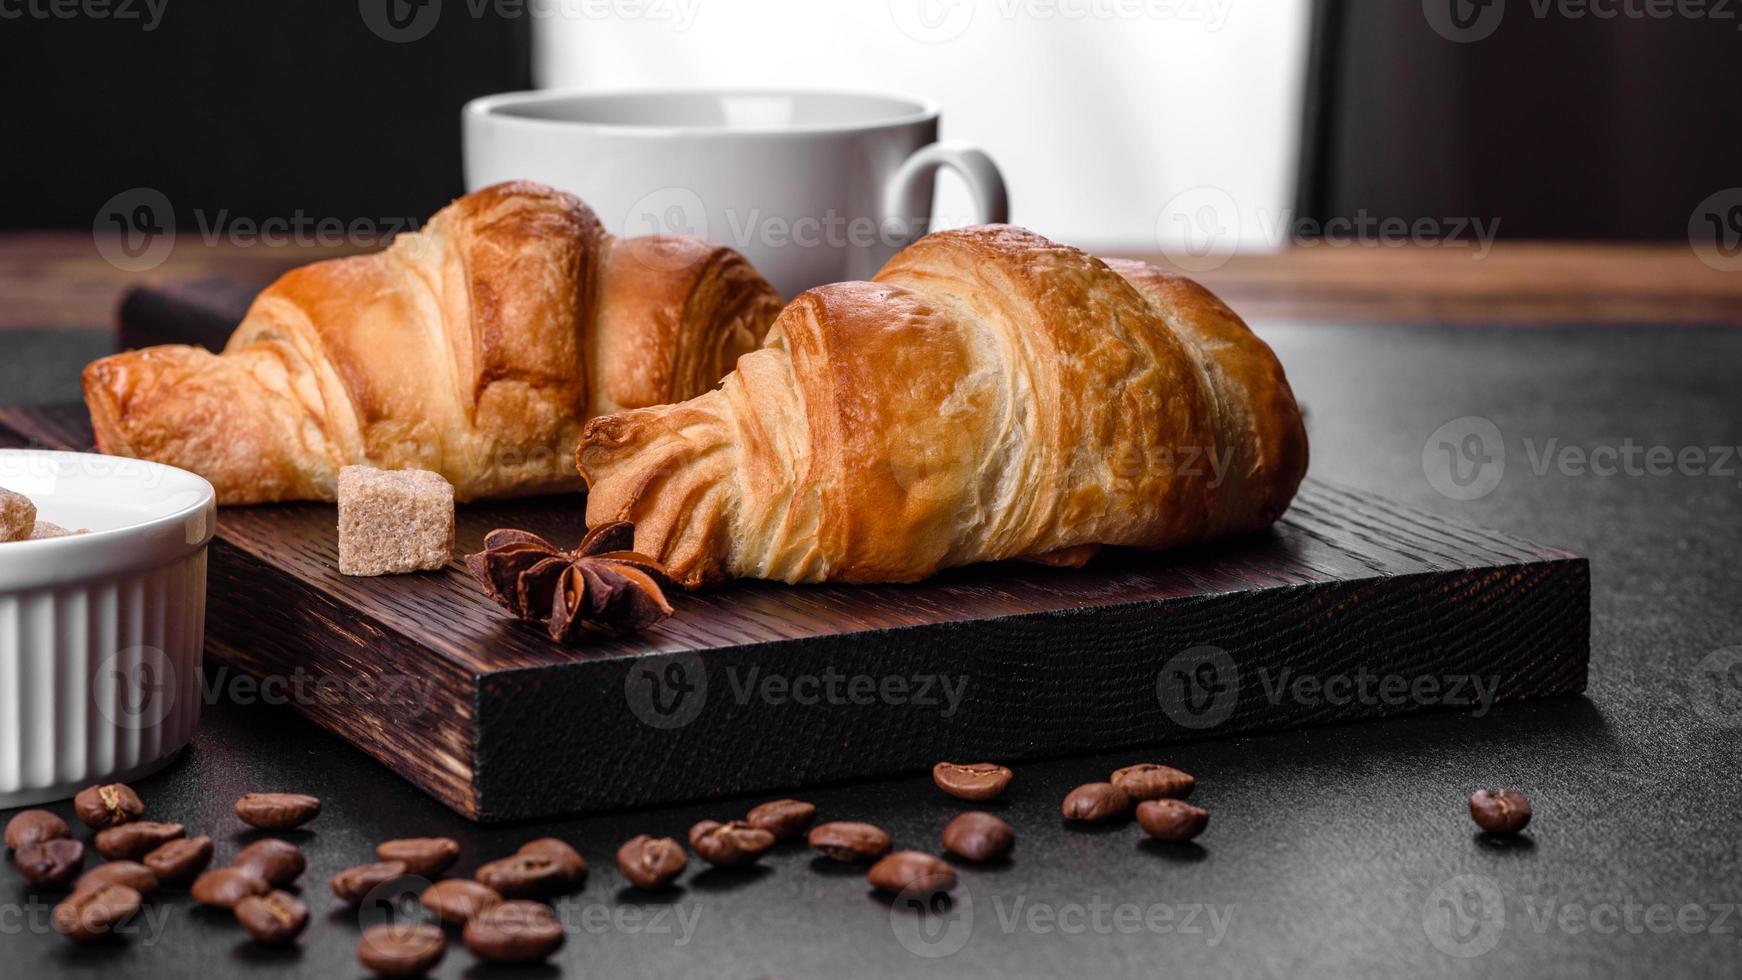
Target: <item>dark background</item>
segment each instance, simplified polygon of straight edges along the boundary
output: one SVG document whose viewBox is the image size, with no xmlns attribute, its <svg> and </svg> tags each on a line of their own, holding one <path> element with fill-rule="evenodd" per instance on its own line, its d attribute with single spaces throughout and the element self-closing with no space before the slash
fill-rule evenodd
<svg viewBox="0 0 1742 980">
<path fill-rule="evenodd" d="M 462 191 L 458 110 L 469 97 L 530 86 L 530 16 L 501 17 L 493 6 L 441 0 L 433 30 L 413 43 L 396 43 L 372 33 L 353 0 L 168 0 L 160 24 L 146 32 L 139 21 L 20 19 L 0 21 L 0 86 L 12 96 L 2 178 L 8 191 L 0 228 L 88 227 L 101 203 L 132 186 L 158 187 L 186 222 L 196 209 L 255 220 L 304 213 L 344 218 L 425 217 Z M 1302 126 L 1298 213 L 1313 222 L 1365 212 L 1390 217 L 1502 216 L 1501 237 L 1686 240 L 1688 214 L 1712 191 L 1735 184 L 1742 153 L 1742 35 L 1737 18 L 1536 17 L 1530 0 L 1502 0 L 1505 15 L 1490 37 L 1456 44 L 1433 32 L 1418 0 L 1319 0 Z"/>
<path fill-rule="evenodd" d="M 1492 34 L 1471 43 L 1450 42 L 1430 28 L 1421 0 L 1319 0 L 1305 119 L 1299 203 L 1303 218 L 1353 217 L 1361 211 L 1389 217 L 1501 216 L 1501 238 L 1687 240 L 1689 215 L 1710 193 L 1737 183 L 1742 150 L 1742 31 L 1742 5 L 1727 4 L 1728 18 L 1535 17 L 1535 0 L 1497 0 L 1504 12 Z M 1600 9 L 1618 8 L 1624 0 L 1596 0 Z M 1467 5 L 1471 0 L 1432 0 L 1448 5 Z"/>
<path fill-rule="evenodd" d="M 530 17 L 473 16 L 464 0 L 445 0 L 429 34 L 409 43 L 395 43 L 372 32 L 354 0 L 166 0 L 162 20 L 147 32 L 141 21 L 28 18 L 0 20 L 0 90 L 9 94 L 7 153 L 0 157 L 0 185 L 8 187 L 0 228 L 88 228 L 102 203 L 131 187 L 161 189 L 189 229 L 195 210 L 257 220 L 304 214 L 351 219 L 425 218 L 462 192 L 459 109 L 469 98 L 530 87 Z M 130 0 L 144 17 L 144 0 Z"/>
</svg>

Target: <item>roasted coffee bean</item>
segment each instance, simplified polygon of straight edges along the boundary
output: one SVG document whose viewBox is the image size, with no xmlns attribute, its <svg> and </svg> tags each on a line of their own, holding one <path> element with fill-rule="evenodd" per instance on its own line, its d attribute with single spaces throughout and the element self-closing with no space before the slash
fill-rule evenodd
<svg viewBox="0 0 1742 980">
<path fill-rule="evenodd" d="M 961 814 L 948 824 L 942 833 L 942 844 L 947 851 L 969 860 L 983 863 L 1007 857 L 1015 845 L 1015 833 L 1006 822 L 990 814 L 976 811 Z"/>
<path fill-rule="evenodd" d="M 546 857 L 554 861 L 562 874 L 563 891 L 576 889 L 584 884 L 588 871 L 587 863 L 579 852 L 562 840 L 554 838 L 543 838 L 526 843 L 516 853 L 520 855 L 534 855 Z"/>
<path fill-rule="evenodd" d="M 77 794 L 74 801 L 75 812 L 81 822 L 94 829 L 108 828 L 138 819 L 143 815 L 144 806 L 137 794 L 129 786 L 117 783 L 90 787 Z"/>
<path fill-rule="evenodd" d="M 79 877 L 85 858 L 85 847 L 80 841 L 65 838 L 57 838 L 29 846 L 15 853 L 14 862 L 20 873 L 34 885 L 50 888 L 64 887 Z"/>
<path fill-rule="evenodd" d="M 270 889 L 268 882 L 252 869 L 235 867 L 207 870 L 195 879 L 189 892 L 195 901 L 205 905 L 231 909 L 244 898 L 253 895 L 265 895 Z"/>
<path fill-rule="evenodd" d="M 481 865 L 474 873 L 474 879 L 508 898 L 536 897 L 557 894 L 565 888 L 566 877 L 557 863 L 548 857 L 536 854 L 517 854 Z"/>
<path fill-rule="evenodd" d="M 617 853 L 618 865 L 625 878 L 634 886 L 645 891 L 656 891 L 666 887 L 687 867 L 687 857 L 681 844 L 670 838 L 656 838 L 642 833 L 621 846 Z"/>
<path fill-rule="evenodd" d="M 699 857 L 713 865 L 728 868 L 743 867 L 756 862 L 774 846 L 775 838 L 772 833 L 741 821 L 720 822 L 708 820 L 697 823 L 688 834 L 691 847 Z"/>
<path fill-rule="evenodd" d="M 1132 800 L 1122 791 L 1111 783 L 1102 782 L 1086 784 L 1078 787 L 1068 794 L 1062 805 L 1062 811 L 1065 818 L 1078 821 L 1104 821 L 1122 818 L 1129 814 L 1132 808 Z"/>
<path fill-rule="evenodd" d="M 887 855 L 871 867 L 867 877 L 872 886 L 885 892 L 896 894 L 907 892 L 929 895 L 952 890 L 957 882 L 955 871 L 949 864 L 932 855 L 915 851 L 902 851 Z"/>
<path fill-rule="evenodd" d="M 4 832 L 5 847 L 15 852 L 49 840 L 66 838 L 70 836 L 70 827 L 58 816 L 46 810 L 29 810 L 18 814 L 9 821 Z"/>
<path fill-rule="evenodd" d="M 185 827 L 181 824 L 146 821 L 134 821 L 97 832 L 92 843 L 97 851 L 111 860 L 136 860 L 170 841 L 185 837 Z"/>
<path fill-rule="evenodd" d="M 778 842 L 802 838 L 815 818 L 816 807 L 811 803 L 790 799 L 764 803 L 751 809 L 744 819 L 745 824 L 770 832 Z"/>
<path fill-rule="evenodd" d="M 286 841 L 274 838 L 265 838 L 256 841 L 242 850 L 232 862 L 230 866 L 249 870 L 266 880 L 269 885 L 275 888 L 282 888 L 294 882 L 306 869 L 307 861 L 300 849 Z"/>
<path fill-rule="evenodd" d="M 1008 767 L 991 763 L 962 764 L 949 762 L 938 762 L 932 771 L 934 783 L 943 791 L 958 798 L 974 801 L 987 801 L 1000 796 L 1012 782 L 1014 774 Z"/>
<path fill-rule="evenodd" d="M 525 965 L 545 960 L 563 945 L 566 936 L 551 907 L 532 901 L 506 901 L 487 908 L 470 919 L 464 927 L 463 940 L 468 950 L 487 962 L 500 965 Z"/>
<path fill-rule="evenodd" d="M 140 893 L 123 885 L 111 885 L 76 892 L 53 909 L 52 921 L 56 930 L 75 942 L 84 943 L 99 942 L 113 935 L 116 929 L 126 923 L 142 907 L 143 899 Z"/>
<path fill-rule="evenodd" d="M 96 866 L 79 878 L 72 889 L 76 892 L 99 888 L 111 885 L 121 885 L 131 888 L 144 896 L 149 896 L 159 888 L 159 880 L 148 866 L 134 861 L 115 861 Z"/>
<path fill-rule="evenodd" d="M 168 841 L 146 854 L 142 860 L 144 865 L 160 881 L 178 884 L 189 882 L 207 868 L 213 856 L 214 847 L 212 839 L 206 835 Z"/>
<path fill-rule="evenodd" d="M 397 861 L 387 861 L 348 868 L 331 877 L 330 886 L 333 893 L 348 905 L 356 905 L 363 901 L 375 888 L 407 875 L 406 865 Z"/>
<path fill-rule="evenodd" d="M 293 793 L 248 793 L 235 804 L 234 810 L 238 817 L 251 826 L 268 831 L 288 831 L 299 827 L 315 819 L 321 811 L 322 801 L 313 796 Z"/>
<path fill-rule="evenodd" d="M 856 863 L 875 859 L 888 853 L 892 844 L 890 836 L 881 829 L 868 823 L 852 822 L 831 822 L 814 827 L 808 837 L 809 845 L 835 861 L 846 863 Z"/>
<path fill-rule="evenodd" d="M 357 954 L 359 962 L 371 972 L 384 977 L 415 977 L 425 975 L 442 961 L 446 948 L 446 940 L 440 928 L 428 923 L 378 924 L 365 930 L 359 943 Z"/>
<path fill-rule="evenodd" d="M 507 898 L 522 898 L 546 896 L 574 890 L 584 883 L 588 868 L 583 857 L 568 844 L 555 838 L 545 838 L 524 844 L 515 855 L 487 863 L 475 871 L 474 878 Z"/>
<path fill-rule="evenodd" d="M 460 847 L 457 841 L 449 838 L 408 838 L 385 841 L 377 847 L 377 858 L 382 861 L 399 861 L 405 865 L 409 873 L 432 879 L 443 873 L 458 859 Z"/>
<path fill-rule="evenodd" d="M 1170 843 L 1181 843 L 1189 841 L 1198 836 L 1207 827 L 1208 813 L 1203 809 L 1176 799 L 1159 799 L 1145 801 L 1137 805 L 1136 814 L 1138 822 L 1149 836 Z"/>
<path fill-rule="evenodd" d="M 273 891 L 263 896 L 248 896 L 236 904 L 234 911 L 236 920 L 257 942 L 268 945 L 284 945 L 293 942 L 307 927 L 310 916 L 308 906 L 294 895 L 283 891 Z"/>
<path fill-rule="evenodd" d="M 1182 799 L 1190 795 L 1195 786 L 1195 777 L 1178 769 L 1163 765 L 1144 763 L 1119 769 L 1112 774 L 1111 782 L 1135 802 L 1167 798 Z"/>
<path fill-rule="evenodd" d="M 1530 822 L 1532 815 L 1532 804 L 1523 794 L 1511 789 L 1476 791 L 1469 799 L 1470 815 L 1483 830 L 1493 834 L 1508 835 L 1522 831 Z"/>
<path fill-rule="evenodd" d="M 421 905 L 446 923 L 461 925 L 484 909 L 503 901 L 502 896 L 493 889 L 478 882 L 466 879 L 450 879 L 435 883 L 423 892 L 420 898 Z"/>
</svg>

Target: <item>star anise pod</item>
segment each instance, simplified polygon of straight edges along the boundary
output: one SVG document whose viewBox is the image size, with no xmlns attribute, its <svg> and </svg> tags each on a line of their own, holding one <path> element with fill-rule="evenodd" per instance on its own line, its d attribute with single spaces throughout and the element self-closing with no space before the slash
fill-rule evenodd
<svg viewBox="0 0 1742 980">
<path fill-rule="evenodd" d="M 466 556 L 466 567 L 481 584 L 486 595 L 521 619 L 546 621 L 551 638 L 569 644 L 589 631 L 618 635 L 646 629 L 674 613 L 664 593 L 675 586 L 658 560 L 633 551 L 633 524 L 617 520 L 590 529 L 576 549 L 566 552 L 527 530 L 498 529 L 485 536 L 485 551 Z"/>
</svg>

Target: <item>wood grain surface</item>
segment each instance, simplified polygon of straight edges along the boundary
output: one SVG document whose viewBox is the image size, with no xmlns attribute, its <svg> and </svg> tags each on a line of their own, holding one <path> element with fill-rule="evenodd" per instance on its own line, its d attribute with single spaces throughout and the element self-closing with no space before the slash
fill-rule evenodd
<svg viewBox="0 0 1742 980">
<path fill-rule="evenodd" d="M 1253 537 L 1165 554 L 1117 553 L 1081 571 L 1004 562 L 953 571 L 916 586 L 792 588 L 758 581 L 675 597 L 676 616 L 644 634 L 563 648 L 485 599 L 457 560 L 442 572 L 366 580 L 338 575 L 334 508 L 316 504 L 224 509 L 212 551 L 208 653 L 215 660 L 263 678 L 302 678 L 326 693 L 297 702 L 300 710 L 472 819 L 511 820 L 815 784 L 922 769 L 941 757 L 1025 759 L 1228 733 L 1318 724 L 1460 705 L 1414 693 L 1400 699 L 1303 697 L 1295 680 L 1349 684 L 1364 675 L 1445 686 L 1480 678 L 1500 702 L 1583 690 L 1589 649 L 1589 572 L 1585 560 L 1500 533 L 1451 523 L 1355 491 L 1309 482 L 1278 528 Z M 474 551 L 495 527 L 524 527 L 564 544 L 581 536 L 581 499 L 548 498 L 461 507 L 457 551 Z M 82 409 L 0 410 L 10 443 L 85 449 L 92 441 Z"/>
<path fill-rule="evenodd" d="M 1273 252 L 1237 254 L 1218 268 L 1193 274 L 1248 318 L 1303 318 L 1376 322 L 1549 323 L 1742 323 L 1742 273 L 1720 271 L 1702 261 L 1687 244 L 1610 244 L 1501 241 L 1485 254 L 1465 248 L 1297 246 Z M 295 265 L 360 252 L 360 248 L 268 247 L 205 242 L 192 233 L 179 238 L 164 264 L 143 272 L 128 272 L 105 262 L 88 232 L 44 231 L 0 234 L 0 327 L 68 327 L 107 330 L 126 291 L 135 286 L 203 278 L 228 278 L 258 289 Z M 1078 243 L 1097 253 L 1138 258 L 1169 268 L 1167 257 L 1152 251 Z"/>
</svg>

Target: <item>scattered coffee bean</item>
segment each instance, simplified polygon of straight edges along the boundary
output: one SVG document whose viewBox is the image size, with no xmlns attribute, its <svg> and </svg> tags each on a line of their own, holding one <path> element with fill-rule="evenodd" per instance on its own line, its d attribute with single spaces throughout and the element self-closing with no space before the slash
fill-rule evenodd
<svg viewBox="0 0 1742 980">
<path fill-rule="evenodd" d="M 691 847 L 700 858 L 718 867 L 730 868 L 743 867 L 756 862 L 773 847 L 776 838 L 769 831 L 755 827 L 743 821 L 722 822 L 707 820 L 695 824 L 688 834 Z"/>
<path fill-rule="evenodd" d="M 372 926 L 364 931 L 358 946 L 357 958 L 365 968 L 380 976 L 397 978 L 423 976 L 440 963 L 446 951 L 446 941 L 440 927 L 423 923 L 399 923 Z"/>
<path fill-rule="evenodd" d="M 103 829 L 135 820 L 143 815 L 144 806 L 137 794 L 129 786 L 117 783 L 90 787 L 78 793 L 74 800 L 75 813 L 81 822 L 94 829 Z"/>
<path fill-rule="evenodd" d="M 1125 817 L 1131 811 L 1132 801 L 1122 790 L 1110 783 L 1098 782 L 1079 786 L 1068 794 L 1063 803 L 1062 812 L 1066 819 L 1080 821 L 1106 821 Z"/>
<path fill-rule="evenodd" d="M 268 945 L 285 945 L 294 941 L 306 928 L 310 918 L 308 906 L 294 895 L 283 891 L 273 891 L 263 896 L 248 896 L 237 903 L 234 910 L 236 920 L 257 942 Z"/>
<path fill-rule="evenodd" d="M 457 841 L 449 838 L 408 838 L 386 841 L 377 847 L 377 858 L 382 861 L 399 861 L 405 865 L 409 873 L 432 879 L 446 871 L 459 858 L 460 846 Z"/>
<path fill-rule="evenodd" d="M 681 844 L 670 838 L 656 838 L 642 833 L 621 846 L 617 853 L 618 865 L 625 878 L 636 888 L 646 891 L 657 891 L 670 885 L 687 866 L 687 857 Z"/>
<path fill-rule="evenodd" d="M 420 895 L 420 904 L 447 924 L 462 925 L 484 909 L 503 901 L 502 896 L 493 889 L 476 881 L 465 879 L 450 879 L 435 883 Z"/>
<path fill-rule="evenodd" d="M 189 882 L 207 868 L 213 856 L 214 847 L 212 839 L 206 835 L 169 841 L 149 852 L 142 859 L 144 866 L 160 881 L 177 884 Z"/>
<path fill-rule="evenodd" d="M 946 850 L 970 861 L 987 862 L 1006 857 L 1014 847 L 1015 837 L 1013 830 L 1006 822 L 991 814 L 976 811 L 961 814 L 948 824 L 942 834 L 942 843 Z"/>
<path fill-rule="evenodd" d="M 474 879 L 505 897 L 518 898 L 546 896 L 559 893 L 565 886 L 565 875 L 557 863 L 547 856 L 536 854 L 518 854 L 489 862 L 479 867 L 474 874 Z"/>
<path fill-rule="evenodd" d="M 234 810 L 238 817 L 250 826 L 271 831 L 288 831 L 299 827 L 315 819 L 321 811 L 322 801 L 313 796 L 293 793 L 248 793 L 235 804 Z"/>
<path fill-rule="evenodd" d="M 463 940 L 468 950 L 487 962 L 500 965 L 524 965 L 544 961 L 564 944 L 565 937 L 562 927 L 550 907 L 534 901 L 506 901 L 483 910 L 468 921 L 464 927 Z"/>
<path fill-rule="evenodd" d="M 97 851 L 111 860 L 136 860 L 172 840 L 185 837 L 185 827 L 181 824 L 146 821 L 134 821 L 100 831 L 94 836 L 93 845 Z"/>
<path fill-rule="evenodd" d="M 587 866 L 582 856 L 565 842 L 552 838 L 546 838 L 524 844 L 515 855 L 487 863 L 476 870 L 473 878 L 507 898 L 525 898 L 545 896 L 571 891 L 583 884 L 587 873 Z"/>
<path fill-rule="evenodd" d="M 123 885 L 110 885 L 76 892 L 53 909 L 52 920 L 55 929 L 76 943 L 92 943 L 101 941 L 113 935 L 116 929 L 126 923 L 142 907 L 143 899 L 140 893 Z"/>
<path fill-rule="evenodd" d="M 578 851 L 564 841 L 554 838 L 543 838 L 524 844 L 516 853 L 522 855 L 540 855 L 555 861 L 562 874 L 564 890 L 579 888 L 584 884 L 588 871 L 587 863 Z"/>
<path fill-rule="evenodd" d="M 244 898 L 253 895 L 265 895 L 270 889 L 268 882 L 256 872 L 251 869 L 236 867 L 207 870 L 195 879 L 189 892 L 196 902 L 210 906 L 231 909 Z"/>
<path fill-rule="evenodd" d="M 375 889 L 407 874 L 406 865 L 397 861 L 388 861 L 352 867 L 335 874 L 330 880 L 330 886 L 333 893 L 348 905 L 358 905 Z"/>
<path fill-rule="evenodd" d="M 1178 769 L 1163 765 L 1144 763 L 1121 768 L 1112 774 L 1111 782 L 1135 802 L 1167 798 L 1182 799 L 1188 797 L 1195 787 L 1195 777 Z"/>
<path fill-rule="evenodd" d="M 78 879 L 73 888 L 74 892 L 95 889 L 111 885 L 121 885 L 131 888 L 144 896 L 149 896 L 159 888 L 159 880 L 148 866 L 134 861 L 113 861 L 94 867 Z"/>
<path fill-rule="evenodd" d="M 1508 835 L 1522 831 L 1530 822 L 1532 815 L 1532 805 L 1524 795 L 1514 790 L 1506 789 L 1490 791 L 1485 789 L 1476 791 L 1469 799 L 1470 815 L 1483 830 L 1493 834 Z"/>
<path fill-rule="evenodd" d="M 254 842 L 242 850 L 232 862 L 232 867 L 248 870 L 262 878 L 273 888 L 282 888 L 294 882 L 306 869 L 307 861 L 300 849 L 286 841 L 274 838 L 265 838 Z"/>
<path fill-rule="evenodd" d="M 962 764 L 949 762 L 938 762 L 932 770 L 933 781 L 941 790 L 958 798 L 974 801 L 987 801 L 1000 796 L 1008 787 L 1013 779 L 1013 771 L 1007 767 L 991 763 Z"/>
<path fill-rule="evenodd" d="M 1138 822 L 1148 835 L 1158 840 L 1171 843 L 1184 843 L 1198 836 L 1206 828 L 1209 816 L 1204 809 L 1177 799 L 1145 800 L 1137 805 L 1136 814 Z"/>
<path fill-rule="evenodd" d="M 58 816 L 46 810 L 27 810 L 13 817 L 6 826 L 4 837 L 6 847 L 15 852 L 49 840 L 66 838 L 70 836 L 70 827 Z"/>
<path fill-rule="evenodd" d="M 902 851 L 887 855 L 870 868 L 867 879 L 874 888 L 893 894 L 908 892 L 929 895 L 952 890 L 957 882 L 955 871 L 949 864 L 932 855 L 916 851 Z"/>
<path fill-rule="evenodd" d="M 811 831 L 808 838 L 809 845 L 835 861 L 846 863 L 869 861 L 887 854 L 892 844 L 890 836 L 881 829 L 871 824 L 856 822 L 830 822 L 818 826 Z"/>
<path fill-rule="evenodd" d="M 14 862 L 20 873 L 34 885 L 50 888 L 58 888 L 66 886 L 79 876 L 85 860 L 85 847 L 81 842 L 66 838 L 58 838 L 31 845 L 15 853 Z"/>
<path fill-rule="evenodd" d="M 749 825 L 769 832 L 779 841 L 795 840 L 803 836 L 815 818 L 816 807 L 811 803 L 790 799 L 785 799 L 760 804 L 749 811 L 744 820 Z"/>
</svg>

